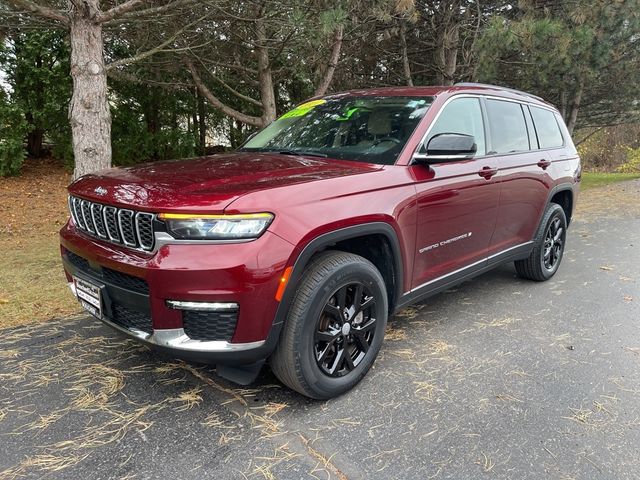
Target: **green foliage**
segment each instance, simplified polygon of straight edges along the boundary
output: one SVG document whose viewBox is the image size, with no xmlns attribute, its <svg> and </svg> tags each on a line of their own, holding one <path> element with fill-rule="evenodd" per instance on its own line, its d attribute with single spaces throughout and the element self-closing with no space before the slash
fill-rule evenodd
<svg viewBox="0 0 640 480">
<path fill-rule="evenodd" d="M 640 177 L 640 174 L 618 173 L 608 173 L 586 172 L 582 174 L 581 189 L 583 190 L 595 187 L 603 186 L 623 181 L 633 180 Z"/>
<path fill-rule="evenodd" d="M 27 124 L 20 108 L 6 98 L 4 93 L 0 88 L 0 176 L 9 176 L 18 174 L 26 155 L 24 148 L 24 141 L 28 128 Z"/>
<path fill-rule="evenodd" d="M 11 97 L 16 106 L 20 108 L 27 122 L 29 135 L 37 145 L 29 145 L 38 148 L 43 140 L 36 141 L 35 137 L 59 138 L 63 132 L 69 134 L 67 109 L 71 93 L 71 78 L 69 74 L 69 46 L 66 33 L 58 30 L 31 30 L 27 31 L 12 31 L 0 49 L 0 68 L 7 73 L 7 80 L 12 90 Z M 36 155 L 40 152 L 30 152 Z"/>
<path fill-rule="evenodd" d="M 192 115 L 197 109 L 195 97 L 188 92 L 177 92 L 170 94 L 158 88 L 128 84 L 121 82 L 112 82 L 112 138 L 113 164 L 117 166 L 131 165 L 145 161 L 187 157 L 197 155 L 199 147 L 198 133 L 192 124 Z"/>
<path fill-rule="evenodd" d="M 624 173 L 633 173 L 640 174 L 640 148 L 635 148 L 627 147 L 627 161 L 617 169 L 617 172 Z"/>
</svg>

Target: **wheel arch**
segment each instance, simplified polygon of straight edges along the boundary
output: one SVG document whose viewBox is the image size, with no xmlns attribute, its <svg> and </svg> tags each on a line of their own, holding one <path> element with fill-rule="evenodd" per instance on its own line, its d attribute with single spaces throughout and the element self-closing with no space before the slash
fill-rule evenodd
<svg viewBox="0 0 640 480">
<path fill-rule="evenodd" d="M 558 204 L 563 208 L 567 222 L 567 226 L 570 224 L 574 205 L 574 194 L 572 186 L 568 184 L 564 184 L 559 186 L 551 192 L 550 197 L 547 204 L 552 203 Z"/>
<path fill-rule="evenodd" d="M 317 236 L 307 243 L 296 258 L 284 293 L 277 310 L 274 324 L 282 324 L 284 320 L 296 290 L 296 286 L 309 262 L 317 253 L 331 249 L 353 253 L 362 256 L 372 262 L 380 272 L 387 286 L 390 312 L 402 294 L 404 278 L 404 268 L 399 240 L 396 231 L 390 224 L 383 222 L 371 222 L 338 229 Z M 392 261 L 389 261 L 389 253 Z"/>
<path fill-rule="evenodd" d="M 536 230 L 534 230 L 534 238 L 539 229 L 544 216 L 545 211 L 550 203 L 558 203 L 564 210 L 567 221 L 567 227 L 571 220 L 571 216 L 573 211 L 575 191 L 574 190 L 574 184 L 570 183 L 561 183 L 550 189 L 543 209 L 541 210 L 537 224 Z"/>
</svg>

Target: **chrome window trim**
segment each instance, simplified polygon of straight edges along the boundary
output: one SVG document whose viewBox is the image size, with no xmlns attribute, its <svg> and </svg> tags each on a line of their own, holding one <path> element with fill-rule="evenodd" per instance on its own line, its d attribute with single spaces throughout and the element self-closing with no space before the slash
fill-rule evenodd
<svg viewBox="0 0 640 480">
<path fill-rule="evenodd" d="M 412 161 L 417 158 L 426 158 L 426 154 L 419 153 L 425 144 L 426 140 L 446 107 L 453 101 L 462 98 L 474 98 L 478 100 L 481 111 L 482 113 L 481 96 L 478 94 L 463 94 L 454 95 L 446 100 L 431 122 L 427 130 L 418 144 L 411 157 Z M 483 129 L 485 133 L 485 148 L 486 150 L 487 136 L 487 131 L 488 125 L 485 125 L 485 119 L 483 114 L 482 118 L 483 122 Z M 488 156 L 486 154 L 470 157 L 474 159 L 479 159 Z M 465 158 L 469 160 L 469 157 Z"/>
<path fill-rule="evenodd" d="M 472 98 L 505 101 L 521 104 L 548 110 L 552 112 L 555 116 L 557 112 L 555 108 L 551 106 L 539 104 L 531 101 L 521 100 L 494 95 L 479 93 L 461 93 L 453 95 L 445 101 L 430 124 L 429 127 L 417 145 L 411 157 L 412 162 L 418 155 L 425 155 L 419 153 L 423 146 L 427 138 L 446 106 L 455 99 L 462 98 Z M 524 151 L 508 153 L 477 156 L 471 157 L 474 159 L 488 158 L 498 156 L 506 156 L 540 151 L 561 149 L 566 147 L 566 140 L 562 147 L 555 147 L 543 149 L 531 149 Z M 484 127 L 486 138 L 486 133 L 489 128 L 488 123 Z M 532 120 L 535 129 L 535 123 L 532 118 Z M 487 120 L 483 117 L 483 122 Z"/>
</svg>

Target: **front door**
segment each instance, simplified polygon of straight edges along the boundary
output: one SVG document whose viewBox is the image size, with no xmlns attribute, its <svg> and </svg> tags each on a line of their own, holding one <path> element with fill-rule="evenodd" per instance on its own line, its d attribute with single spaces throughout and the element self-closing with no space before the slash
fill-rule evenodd
<svg viewBox="0 0 640 480">
<path fill-rule="evenodd" d="M 417 237 L 412 290 L 429 284 L 441 278 L 471 265 L 481 266 L 486 260 L 488 248 L 496 224 L 501 185 L 494 178 L 498 167 L 492 163 L 493 159 L 486 157 L 485 130 L 480 100 L 472 96 L 455 97 L 447 103 L 429 131 L 424 146 L 435 135 L 441 133 L 457 133 L 475 136 L 477 147 L 477 153 L 474 159 L 437 164 L 429 166 L 416 164 L 409 167 L 417 187 Z"/>
</svg>

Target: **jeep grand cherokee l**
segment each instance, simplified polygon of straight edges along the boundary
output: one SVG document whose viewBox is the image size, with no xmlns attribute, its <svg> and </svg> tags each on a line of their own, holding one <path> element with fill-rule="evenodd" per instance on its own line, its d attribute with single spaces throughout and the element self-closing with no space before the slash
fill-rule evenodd
<svg viewBox="0 0 640 480">
<path fill-rule="evenodd" d="M 368 371 L 381 347 L 389 314 L 506 262 L 514 261 L 519 276 L 540 282 L 554 276 L 561 261 L 581 173 L 579 157 L 558 111 L 540 98 L 510 89 L 476 84 L 461 84 L 451 87 L 421 87 L 360 90 L 316 98 L 299 105 L 252 137 L 237 152 L 186 160 L 167 161 L 105 171 L 80 178 L 69 186 L 70 219 L 60 232 L 62 257 L 67 279 L 83 307 L 111 327 L 175 357 L 216 364 L 219 374 L 240 383 L 251 383 L 266 360 L 284 384 L 311 398 L 330 398 L 351 389 Z"/>
</svg>

